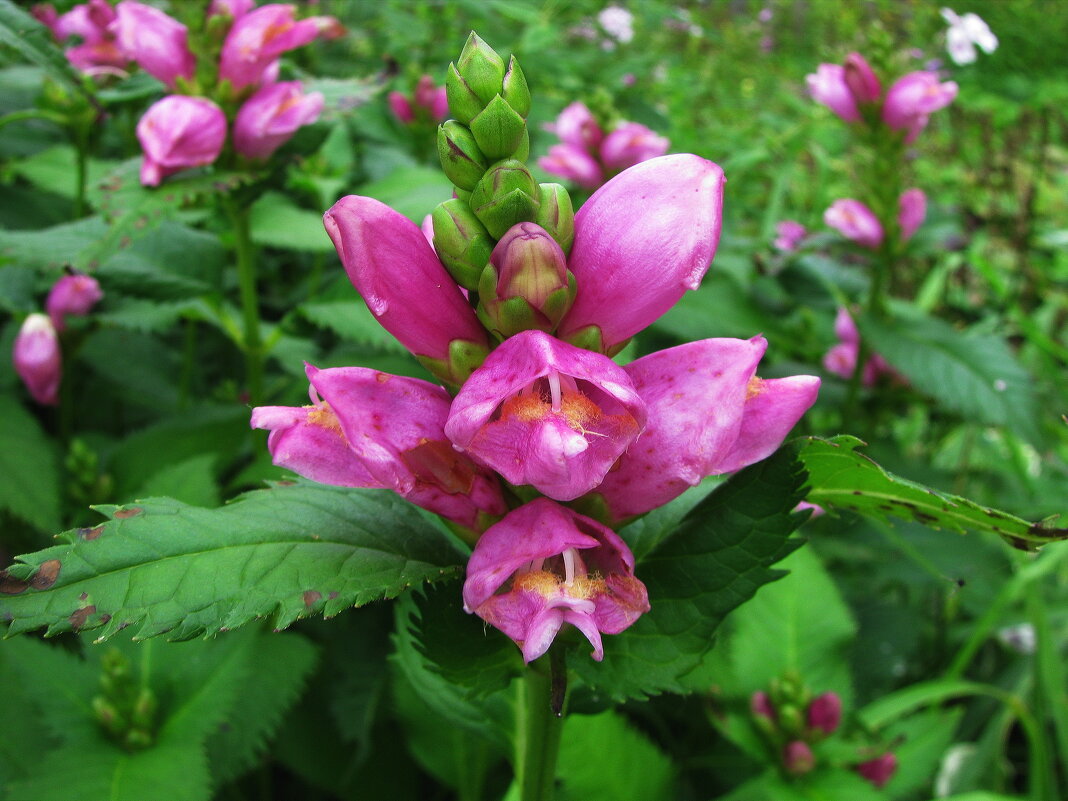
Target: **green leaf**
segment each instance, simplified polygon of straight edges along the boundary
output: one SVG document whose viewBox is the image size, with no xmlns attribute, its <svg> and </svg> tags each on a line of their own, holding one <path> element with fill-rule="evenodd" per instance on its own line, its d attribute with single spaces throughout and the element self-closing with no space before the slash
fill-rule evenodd
<svg viewBox="0 0 1068 801">
<path fill-rule="evenodd" d="M 253 243 L 284 249 L 330 254 L 334 254 L 334 247 L 324 227 L 321 214 L 298 207 L 283 194 L 269 191 L 256 201 L 250 209 L 250 233 Z"/>
<path fill-rule="evenodd" d="M 90 217 L 85 219 L 41 229 L 14 231 L 0 230 L 0 254 L 4 259 L 21 267 L 57 272 L 67 264 L 77 264 L 84 260 L 82 255 L 95 247 L 95 243 L 107 234 L 107 226 L 100 217 Z"/>
<path fill-rule="evenodd" d="M 0 719 L 7 721 L 7 736 L 0 737 L 0 788 L 6 785 L 9 779 L 27 775 L 32 771 L 36 760 L 53 744 L 53 739 L 32 699 L 21 683 L 21 673 L 17 668 L 17 649 L 8 646 L 30 640 L 0 642 L 0 686 L 7 688 L 19 687 L 19 692 L 0 692 Z M 0 798 L 6 797 L 0 789 Z"/>
<path fill-rule="evenodd" d="M 1042 439 L 1035 421 L 1039 418 L 1032 377 L 1019 363 L 1002 338 L 990 334 L 966 330 L 961 332 L 942 320 L 911 315 L 887 320 L 861 315 L 857 322 L 863 336 L 875 351 L 906 377 L 916 390 L 932 397 L 947 408 L 977 422 L 1007 426 L 1032 442 L 1038 442 Z"/>
<path fill-rule="evenodd" d="M 363 345 L 389 352 L 407 353 L 406 349 L 378 322 L 364 302 L 355 296 L 350 300 L 307 303 L 300 306 L 299 311 L 303 316 L 315 325 L 332 330 L 344 339 Z"/>
<path fill-rule="evenodd" d="M 418 224 L 440 203 L 452 196 L 453 186 L 440 170 L 423 167 L 410 167 L 404 166 L 391 171 L 387 177 L 364 185 L 360 190 L 362 194 L 379 200 Z"/>
<path fill-rule="evenodd" d="M 695 291 L 685 293 L 673 307 L 653 324 L 655 328 L 667 332 L 684 341 L 689 341 L 711 337 L 735 336 L 748 338 L 758 331 L 763 331 L 772 337 L 775 326 L 766 313 L 757 307 L 743 286 L 734 277 L 713 270 L 703 281 L 701 287 Z"/>
<path fill-rule="evenodd" d="M 139 497 L 166 496 L 190 505 L 211 508 L 217 507 L 221 502 L 219 488 L 214 477 L 215 455 L 208 453 L 195 456 L 185 460 L 173 462 L 151 476 L 146 480 L 140 492 L 136 493 Z"/>
<path fill-rule="evenodd" d="M 49 76 L 75 93 L 88 95 L 83 78 L 73 67 L 56 44 L 50 30 L 32 16 L 16 6 L 9 0 L 0 0 L 0 44 L 17 52 L 27 61 L 44 68 Z"/>
<path fill-rule="evenodd" d="M 614 801 L 625 798 L 642 799 L 666 799 L 675 797 L 674 789 L 676 769 L 670 758 L 644 736 L 627 723 L 623 716 L 613 710 L 594 716 L 572 715 L 567 718 L 561 740 L 561 748 L 557 768 L 558 795 L 561 801 Z"/>
<path fill-rule="evenodd" d="M 923 711 L 891 726 L 882 735 L 883 742 L 894 743 L 893 751 L 898 760 L 898 767 L 885 790 L 895 797 L 907 797 L 925 791 L 930 792 L 932 781 L 946 751 L 953 742 L 955 733 L 965 711 L 962 706 L 951 710 L 932 709 Z"/>
<path fill-rule="evenodd" d="M 0 483 L 0 509 L 5 509 L 39 529 L 46 531 L 54 531 L 61 526 L 60 511 L 59 466 L 54 448 L 34 417 L 12 396 L 0 396 L 0 442 L 4 443 L 0 451 L 0 474 L 5 477 Z"/>
<path fill-rule="evenodd" d="M 70 145 L 59 145 L 41 151 L 27 158 L 18 160 L 13 166 L 16 173 L 40 188 L 65 198 L 72 199 L 76 196 L 77 190 L 75 181 L 76 159 L 76 150 Z M 87 183 L 92 184 L 98 183 L 115 167 L 115 163 L 91 159 L 87 163 Z"/>
<path fill-rule="evenodd" d="M 47 626 L 48 633 L 103 627 L 97 641 L 107 639 L 126 626 L 138 626 L 137 639 L 170 632 L 170 639 L 186 639 L 240 626 L 255 618 L 268 618 L 275 628 L 283 629 L 298 618 L 316 614 L 332 615 L 348 607 L 395 595 L 412 586 L 458 573 L 462 559 L 444 535 L 405 501 L 391 492 L 353 490 L 302 483 L 246 493 L 233 503 L 213 511 L 191 507 L 171 499 L 151 499 L 124 507 L 99 507 L 111 519 L 95 527 L 67 532 L 67 543 L 25 556 L 1 574 L 5 596 L 0 594 L 0 621 L 7 621 L 10 635 Z"/>
<path fill-rule="evenodd" d="M 968 531 L 996 533 L 1015 547 L 1029 549 L 1039 545 L 1068 538 L 1068 529 L 1051 527 L 1045 522 L 1032 523 L 1005 512 L 981 506 L 962 497 L 946 494 L 889 473 L 856 450 L 863 442 L 852 436 L 839 436 L 831 439 L 807 438 L 801 441 L 799 456 L 809 474 L 808 500 L 823 507 L 842 509 L 885 520 L 892 516 L 920 523 L 928 527 L 963 533 Z"/>
<path fill-rule="evenodd" d="M 637 566 L 636 574 L 648 587 L 651 610 L 621 635 L 605 637 L 605 661 L 596 664 L 581 652 L 568 662 L 589 685 L 616 699 L 637 698 L 667 691 L 685 692 L 682 678 L 696 667 L 712 644 L 712 635 L 727 613 L 751 598 L 760 587 L 784 574 L 769 568 L 800 545 L 788 539 L 802 518 L 791 513 L 801 498 L 805 474 L 792 449 L 784 448 L 768 459 L 739 472 L 691 510 L 679 527 Z"/>
<path fill-rule="evenodd" d="M 771 770 L 759 777 L 747 782 L 727 795 L 719 797 L 716 801 L 847 801 L 885 801 L 887 796 L 853 771 L 838 769 L 816 771 L 800 780 L 785 779 L 777 770 Z"/>
</svg>

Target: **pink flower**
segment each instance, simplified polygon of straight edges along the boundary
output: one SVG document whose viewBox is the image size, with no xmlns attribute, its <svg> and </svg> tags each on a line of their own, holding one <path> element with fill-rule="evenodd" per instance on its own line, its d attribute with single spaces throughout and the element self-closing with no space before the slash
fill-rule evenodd
<svg viewBox="0 0 1068 801">
<path fill-rule="evenodd" d="M 449 112 L 448 101 L 445 87 L 436 85 L 430 75 L 422 75 L 419 80 L 411 97 L 397 91 L 390 92 L 387 97 L 390 108 L 399 121 L 407 126 L 419 119 L 437 122 L 447 119 Z"/>
<path fill-rule="evenodd" d="M 172 95 L 159 100 L 147 110 L 137 125 L 137 135 L 144 153 L 141 171 L 141 183 L 147 186 L 157 186 L 165 176 L 184 169 L 211 164 L 221 152 L 226 136 L 226 118 L 221 109 L 206 98 Z"/>
<path fill-rule="evenodd" d="M 635 122 L 624 122 L 607 135 L 601 145 L 600 152 L 601 161 L 610 172 L 620 171 L 639 163 L 666 154 L 670 140 L 657 134 L 645 126 Z"/>
<path fill-rule="evenodd" d="M 824 357 L 823 364 L 828 371 L 848 380 L 852 378 L 855 370 L 860 349 L 860 334 L 852 317 L 846 308 L 839 308 L 835 320 L 835 332 L 840 342 L 832 347 Z M 880 376 L 884 375 L 900 379 L 897 373 L 879 354 L 872 354 L 865 365 L 861 379 L 862 385 L 866 387 L 874 386 Z"/>
<path fill-rule="evenodd" d="M 875 215 L 865 204 L 853 199 L 841 199 L 834 202 L 824 213 L 824 220 L 827 225 L 836 229 L 844 236 L 867 248 L 876 249 L 881 245 L 884 234 L 882 227 Z"/>
<path fill-rule="evenodd" d="M 580 102 L 574 102 L 563 109 L 555 122 L 546 126 L 548 130 L 555 133 L 563 144 L 569 145 L 589 153 L 596 152 L 604 137 L 604 133 L 587 106 Z"/>
<path fill-rule="evenodd" d="M 864 57 L 858 53 L 853 52 L 846 57 L 843 69 L 843 79 L 858 107 L 874 103 L 880 99 L 882 92 L 882 84 Z"/>
<path fill-rule="evenodd" d="M 515 486 L 529 484 L 551 498 L 568 502 L 595 488 L 645 425 L 645 409 L 624 370 L 605 356 L 571 346 L 540 331 L 529 330 L 506 339 L 467 380 L 454 400 L 444 431 L 455 446 L 496 471 Z"/>
<path fill-rule="evenodd" d="M 899 199 L 899 224 L 902 241 L 908 241 L 923 222 L 926 216 L 926 194 L 918 188 L 911 188 L 902 193 Z"/>
<path fill-rule="evenodd" d="M 358 196 L 346 196 L 324 214 L 324 224 L 350 279 L 380 323 L 418 358 L 448 364 L 459 346 L 484 350 L 488 347 L 486 335 L 469 303 L 437 257 L 422 230 L 408 219 L 377 200 Z M 455 375 L 456 383 L 462 382 L 464 375 Z"/>
<path fill-rule="evenodd" d="M 612 521 L 621 522 L 663 505 L 709 475 L 732 472 L 770 456 L 816 398 L 821 380 L 809 375 L 766 380 L 756 377 L 756 368 L 768 344 L 761 336 L 750 340 L 714 339 L 692 342 L 641 358 L 623 367 L 648 410 L 645 430 L 594 491 L 602 496 Z"/>
<path fill-rule="evenodd" d="M 247 158 L 260 160 L 268 158 L 301 127 L 315 121 L 321 112 L 324 101 L 322 94 L 318 92 L 303 94 L 300 81 L 273 83 L 262 87 L 246 101 L 238 112 L 234 124 L 233 136 L 234 146 L 238 153 Z"/>
<path fill-rule="evenodd" d="M 538 165 L 545 171 L 572 181 L 585 189 L 595 189 L 604 183 L 604 173 L 597 160 L 581 149 L 569 144 L 558 144 L 550 147 L 547 155 L 538 159 Z"/>
<path fill-rule="evenodd" d="M 332 17 L 315 17 L 299 20 L 295 19 L 295 6 L 286 4 L 268 4 L 255 9 L 237 18 L 227 35 L 222 48 L 219 73 L 220 80 L 229 80 L 235 91 L 260 82 L 265 72 L 281 54 L 305 45 L 322 35 L 335 36 L 339 24 Z"/>
<path fill-rule="evenodd" d="M 788 774 L 795 776 L 799 776 L 809 773 L 815 768 L 816 758 L 810 747 L 805 741 L 795 740 L 788 743 L 783 747 L 782 758 L 783 767 Z"/>
<path fill-rule="evenodd" d="M 893 753 L 888 752 L 880 756 L 857 765 L 856 769 L 859 774 L 870 782 L 877 788 L 882 788 L 889 782 L 897 768 L 897 758 Z"/>
<path fill-rule="evenodd" d="M 837 694 L 832 692 L 827 692 L 818 696 L 809 703 L 806 713 L 808 726 L 826 736 L 834 733 L 840 725 L 842 714 L 842 705 L 841 700 Z"/>
<path fill-rule="evenodd" d="M 774 722 L 777 716 L 774 706 L 766 692 L 762 691 L 758 691 L 753 693 L 750 699 L 750 710 L 753 715 Z"/>
<path fill-rule="evenodd" d="M 110 29 L 116 18 L 115 11 L 106 0 L 89 0 L 89 2 L 75 6 L 65 14 L 57 16 L 51 7 L 42 7 L 35 15 L 51 29 L 57 41 L 64 42 L 72 36 L 79 38 L 82 42 L 64 51 L 71 64 L 81 71 L 91 73 L 101 69 L 116 69 L 126 66 L 128 59 L 118 46 Z"/>
<path fill-rule="evenodd" d="M 209 7 L 208 16 L 225 16 L 235 20 L 250 12 L 255 6 L 254 0 L 212 0 Z"/>
<path fill-rule="evenodd" d="M 57 405 L 62 371 L 62 361 L 57 333 L 49 317 L 45 314 L 35 313 L 28 316 L 23 323 L 15 339 L 13 350 L 14 367 L 30 394 L 37 403 L 44 405 Z"/>
<path fill-rule="evenodd" d="M 936 73 L 927 71 L 916 71 L 905 75 L 896 81 L 889 89 L 882 110 L 882 118 L 885 124 L 893 129 L 906 131 L 905 142 L 912 142 L 927 123 L 930 114 L 945 107 L 955 99 L 958 91 L 957 83 L 950 81 L 941 83 Z"/>
<path fill-rule="evenodd" d="M 714 256 L 720 235 L 724 178 L 720 167 L 692 154 L 659 157 L 631 167 L 604 185 L 581 207 L 575 218 L 575 239 L 567 265 L 576 278 L 578 290 L 575 302 L 558 329 L 559 337 L 573 342 L 585 338 L 599 338 L 602 352 L 616 352 L 628 338 L 652 323 L 678 301 L 687 289 L 697 289 Z M 636 204 L 644 213 L 635 214 Z"/>
<path fill-rule="evenodd" d="M 777 236 L 772 245 L 777 249 L 784 252 L 790 252 L 796 250 L 801 241 L 807 234 L 807 230 L 804 225 L 792 220 L 783 220 L 777 224 L 776 229 Z"/>
<path fill-rule="evenodd" d="M 410 501 L 476 532 L 507 511 L 496 478 L 454 450 L 442 431 L 451 401 L 445 389 L 418 379 L 394 376 L 358 366 L 320 370 L 307 364 L 312 405 L 303 407 L 259 407 L 253 410 L 251 427 L 271 430 L 268 445 L 275 463 L 314 481 L 339 486 L 391 489 Z"/>
<path fill-rule="evenodd" d="M 134 0 L 124 0 L 116 6 L 116 18 L 109 29 L 114 35 L 119 48 L 127 58 L 135 61 L 146 71 L 173 89 L 177 78 L 191 79 L 195 71 L 195 57 L 188 48 L 186 27 L 162 11 Z"/>
<path fill-rule="evenodd" d="M 65 317 L 69 315 L 83 316 L 104 296 L 98 282 L 89 275 L 74 273 L 62 277 L 52 286 L 46 301 L 46 310 L 56 331 L 65 330 Z"/>
<path fill-rule="evenodd" d="M 811 97 L 817 102 L 829 108 L 838 116 L 847 122 L 854 123 L 862 120 L 854 97 L 845 81 L 845 69 L 839 64 L 819 64 L 816 73 L 807 76 L 806 80 Z"/>
<path fill-rule="evenodd" d="M 617 634 L 632 625 L 649 607 L 646 588 L 634 575 L 634 558 L 625 544 L 613 531 L 591 519 L 542 497 L 514 510 L 482 535 L 469 561 L 463 592 L 465 607 L 513 639 L 522 650 L 524 661 L 529 663 L 545 653 L 562 626 L 569 623 L 579 629 L 593 647 L 592 658 L 600 662 L 604 657 L 601 634 Z"/>
<path fill-rule="evenodd" d="M 409 99 L 402 92 L 396 91 L 390 91 L 387 96 L 387 101 L 390 108 L 396 118 L 401 122 L 406 125 L 413 123 L 415 118 Z"/>
</svg>

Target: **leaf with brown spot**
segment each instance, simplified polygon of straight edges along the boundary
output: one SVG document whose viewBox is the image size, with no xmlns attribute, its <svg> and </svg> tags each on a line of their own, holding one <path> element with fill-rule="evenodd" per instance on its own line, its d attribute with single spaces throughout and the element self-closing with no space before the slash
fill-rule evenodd
<svg viewBox="0 0 1068 801">
<path fill-rule="evenodd" d="M 134 517 L 142 513 L 143 509 L 139 507 L 131 507 L 116 510 L 113 514 L 113 517 L 117 519 L 126 519 Z"/>
</svg>

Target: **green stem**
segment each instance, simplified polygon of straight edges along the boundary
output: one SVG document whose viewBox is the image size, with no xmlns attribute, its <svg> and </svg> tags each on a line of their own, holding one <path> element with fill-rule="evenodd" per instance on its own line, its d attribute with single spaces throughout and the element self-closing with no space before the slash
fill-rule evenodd
<svg viewBox="0 0 1068 801">
<path fill-rule="evenodd" d="M 83 130 L 78 130 L 74 135 L 75 163 L 75 194 L 73 212 L 74 219 L 80 219 L 84 216 L 86 203 L 88 144 L 88 137 Z"/>
<path fill-rule="evenodd" d="M 239 206 L 231 196 L 224 200 L 233 224 L 234 242 L 244 329 L 241 343 L 246 363 L 246 377 L 249 402 L 254 406 L 262 402 L 263 388 L 263 350 L 261 334 L 254 248 L 251 241 L 247 208 Z"/>
<path fill-rule="evenodd" d="M 556 716 L 552 709 L 552 677 L 546 670 L 549 665 L 541 664 L 536 667 L 531 665 L 519 682 L 519 694 L 516 718 L 516 749 L 517 781 L 520 791 L 520 801 L 552 801 L 554 788 L 556 764 L 564 718 Z"/>
</svg>

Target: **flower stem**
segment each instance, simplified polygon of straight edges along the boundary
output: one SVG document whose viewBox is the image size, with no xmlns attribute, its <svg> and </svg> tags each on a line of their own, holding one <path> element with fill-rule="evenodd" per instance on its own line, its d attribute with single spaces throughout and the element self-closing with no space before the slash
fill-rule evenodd
<svg viewBox="0 0 1068 801">
<path fill-rule="evenodd" d="M 233 197 L 226 197 L 225 203 L 233 224 L 234 247 L 237 264 L 239 288 L 244 326 L 242 345 L 246 363 L 246 379 L 250 405 L 261 404 L 263 391 L 263 352 L 261 336 L 254 248 L 251 241 L 247 208 L 241 207 Z"/>
<path fill-rule="evenodd" d="M 541 664 L 537 666 L 531 665 L 519 682 L 519 694 L 516 718 L 517 731 L 516 742 L 517 781 L 520 790 L 519 801 L 551 801 L 553 797 L 556 765 L 564 719 L 553 711 L 553 676 L 545 670 L 549 665 Z M 552 673 L 556 673 L 557 665 L 553 665 Z"/>
</svg>

